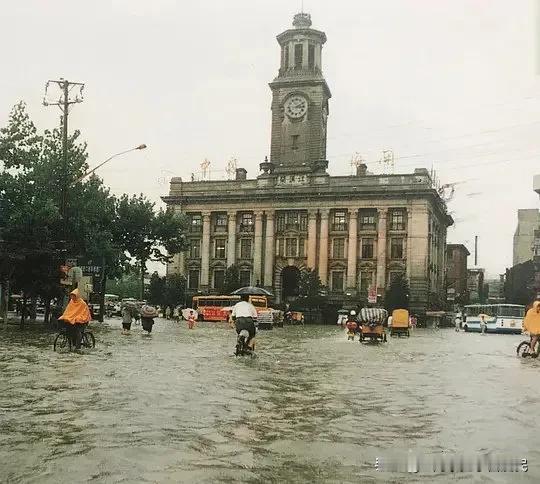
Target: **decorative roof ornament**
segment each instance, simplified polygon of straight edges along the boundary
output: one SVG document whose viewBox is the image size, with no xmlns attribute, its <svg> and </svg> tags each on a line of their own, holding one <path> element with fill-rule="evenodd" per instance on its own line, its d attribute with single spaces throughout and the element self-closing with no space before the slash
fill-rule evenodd
<svg viewBox="0 0 540 484">
<path fill-rule="evenodd" d="M 311 15 L 307 13 L 302 12 L 295 15 L 294 18 L 293 22 L 293 26 L 300 29 L 303 28 L 310 28 L 312 24 L 311 17 Z"/>
</svg>

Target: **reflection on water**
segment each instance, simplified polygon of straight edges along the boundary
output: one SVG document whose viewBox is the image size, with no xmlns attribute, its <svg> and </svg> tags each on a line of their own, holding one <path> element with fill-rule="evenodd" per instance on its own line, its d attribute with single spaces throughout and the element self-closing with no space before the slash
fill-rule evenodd
<svg viewBox="0 0 540 484">
<path fill-rule="evenodd" d="M 412 450 L 423 456 L 491 453 L 529 458 L 529 474 L 481 474 L 482 482 L 534 481 L 540 470 L 540 439 L 531 420 L 539 406 L 540 392 L 535 384 L 540 371 L 540 361 L 517 359 L 514 350 L 521 337 L 456 333 L 450 330 L 416 330 L 410 339 L 390 339 L 388 344 L 368 345 L 347 341 L 343 331 L 333 327 L 292 327 L 260 333 L 257 359 L 233 358 L 234 332 L 223 326 L 201 325 L 191 332 L 182 324 L 158 320 L 151 337 L 144 337 L 136 325 L 130 336 L 120 336 L 120 320 L 93 326 L 97 341 L 95 350 L 61 355 L 52 352 L 52 335 L 12 328 L 0 333 L 0 481 L 7 482 L 351 482 L 446 482 L 456 478 L 471 479 L 472 474 L 418 476 L 374 471 L 375 459 Z"/>
</svg>

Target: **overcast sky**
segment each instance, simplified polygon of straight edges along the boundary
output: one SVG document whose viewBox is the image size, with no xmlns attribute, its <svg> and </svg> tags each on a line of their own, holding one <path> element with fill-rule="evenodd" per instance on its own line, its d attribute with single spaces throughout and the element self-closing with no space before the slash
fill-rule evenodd
<svg viewBox="0 0 540 484">
<path fill-rule="evenodd" d="M 512 264 L 512 240 L 518 208 L 539 208 L 539 198 L 532 190 L 532 175 L 540 172 L 540 97 L 538 12 L 534 0 L 354 0 L 348 1 L 304 0 L 304 10 L 312 14 L 313 27 L 327 32 L 328 40 L 323 52 L 323 70 L 332 92 L 328 125 L 328 156 L 331 174 L 349 174 L 351 157 L 358 151 L 375 173 L 382 169 L 377 162 L 383 149 L 392 149 L 396 157 L 395 173 L 406 173 L 417 167 L 435 168 L 442 183 L 457 182 L 455 199 L 448 204 L 457 223 L 449 231 L 449 242 L 465 243 L 473 253 L 474 235 L 479 235 L 479 264 L 494 276 Z M 21 99 L 26 101 L 31 115 L 40 128 L 52 127 L 59 122 L 59 111 L 41 104 L 46 80 L 62 77 L 86 83 L 84 102 L 73 107 L 69 127 L 80 129 L 89 146 L 91 166 L 113 154 L 144 142 L 149 149 L 119 158 L 99 172 L 115 193 L 143 193 L 155 201 L 168 190 L 168 177 L 180 176 L 187 180 L 207 157 L 216 176 L 224 176 L 225 162 L 234 156 L 252 178 L 257 175 L 258 164 L 269 154 L 271 93 L 267 85 L 278 72 L 279 50 L 275 35 L 290 27 L 293 15 L 300 10 L 301 1 L 209 0 L 204 2 L 164 0 L 23 0 L 2 3 L 0 38 L 3 72 L 0 94 L 0 125 L 5 125 L 11 107 Z"/>
</svg>

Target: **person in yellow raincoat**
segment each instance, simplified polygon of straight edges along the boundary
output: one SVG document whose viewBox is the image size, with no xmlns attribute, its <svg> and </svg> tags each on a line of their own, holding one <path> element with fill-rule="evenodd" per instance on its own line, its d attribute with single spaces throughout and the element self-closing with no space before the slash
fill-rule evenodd
<svg viewBox="0 0 540 484">
<path fill-rule="evenodd" d="M 530 333 L 530 352 L 531 354 L 535 353 L 535 349 L 536 345 L 540 338 L 540 301 L 538 300 L 533 303 L 533 307 L 529 309 L 526 314 L 523 325 L 523 331 Z"/>
<path fill-rule="evenodd" d="M 80 349 L 82 336 L 81 333 L 81 329 L 82 325 L 86 324 L 91 320 L 91 316 L 89 308 L 85 301 L 80 296 L 79 289 L 74 289 L 70 294 L 70 300 L 63 314 L 57 319 L 63 321 L 66 325 L 66 329 L 71 336 L 76 349 Z"/>
</svg>

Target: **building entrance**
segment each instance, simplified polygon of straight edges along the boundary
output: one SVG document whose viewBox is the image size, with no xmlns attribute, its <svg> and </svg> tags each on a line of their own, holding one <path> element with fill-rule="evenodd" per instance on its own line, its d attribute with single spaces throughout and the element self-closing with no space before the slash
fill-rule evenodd
<svg viewBox="0 0 540 484">
<path fill-rule="evenodd" d="M 282 270 L 281 275 L 282 299 L 285 302 L 289 301 L 295 298 L 299 295 L 300 271 L 297 267 L 293 266 L 287 266 Z"/>
</svg>

